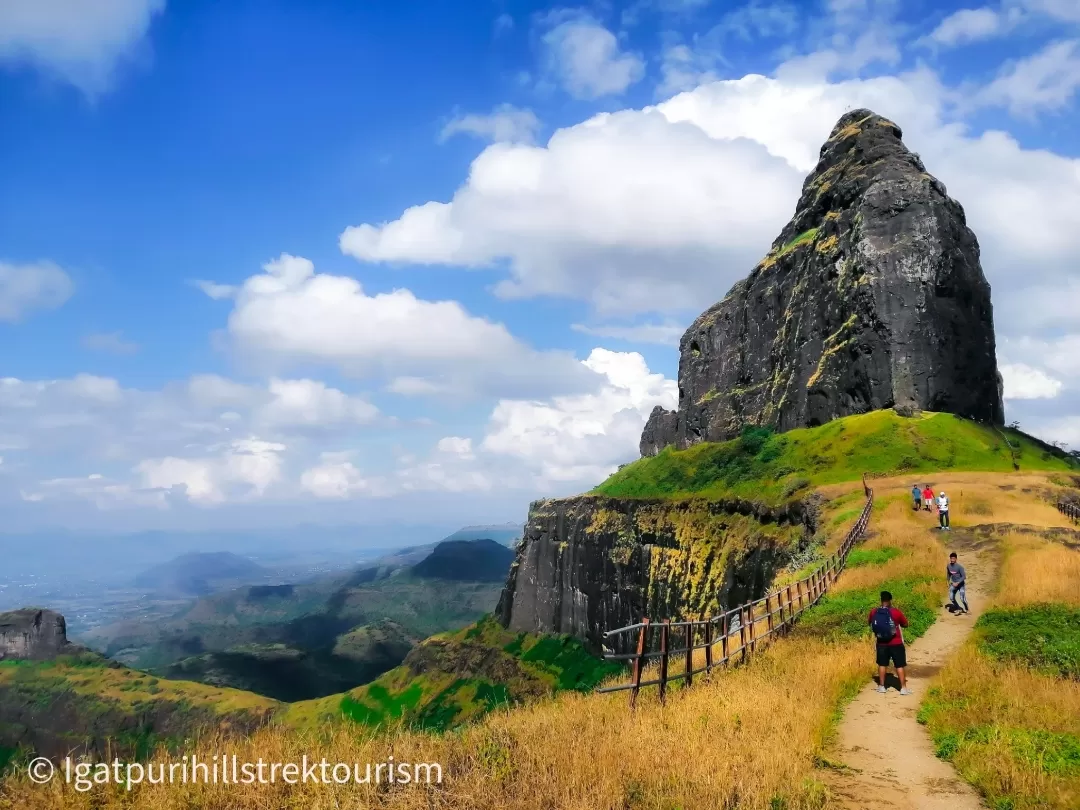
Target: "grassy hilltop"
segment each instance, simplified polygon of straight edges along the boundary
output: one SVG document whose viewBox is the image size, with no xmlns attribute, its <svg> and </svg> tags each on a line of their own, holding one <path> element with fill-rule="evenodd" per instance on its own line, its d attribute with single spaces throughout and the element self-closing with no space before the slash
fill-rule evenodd
<svg viewBox="0 0 1080 810">
<path fill-rule="evenodd" d="M 925 413 L 916 417 L 901 417 L 889 409 L 838 419 L 818 427 L 797 429 L 776 435 L 766 428 L 747 428 L 739 438 L 724 442 L 699 444 L 685 450 L 665 449 L 655 457 L 642 458 L 622 468 L 594 490 L 598 494 L 621 498 L 742 497 L 757 501 L 776 502 L 806 488 L 860 479 L 863 473 L 879 475 L 960 471 L 1013 472 L 1015 463 L 1023 470 L 1068 471 L 1078 466 L 1062 452 L 1010 427 L 997 429 L 944 413 Z"/>
</svg>

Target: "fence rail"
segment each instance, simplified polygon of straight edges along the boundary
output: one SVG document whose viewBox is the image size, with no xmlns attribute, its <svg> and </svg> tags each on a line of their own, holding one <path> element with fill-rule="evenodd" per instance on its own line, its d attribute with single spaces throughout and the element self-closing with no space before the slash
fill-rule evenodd
<svg viewBox="0 0 1080 810">
<path fill-rule="evenodd" d="M 845 567 L 848 553 L 866 530 L 873 506 L 873 490 L 867 485 L 864 475 L 863 484 L 866 501 L 860 516 L 838 549 L 805 578 L 772 591 L 762 598 L 731 609 L 717 616 L 703 620 L 651 622 L 647 617 L 642 622 L 605 632 L 605 661 L 632 661 L 630 682 L 600 688 L 599 692 L 630 691 L 630 706 L 634 707 L 639 689 L 657 685 L 661 702 L 665 697 L 668 684 L 681 680 L 686 687 L 692 685 L 694 676 L 737 661 L 745 662 L 778 634 L 786 634 L 801 614 L 821 599 Z M 656 661 L 655 677 L 644 681 L 646 666 Z M 682 663 L 682 671 L 672 674 L 670 668 L 673 659 Z M 695 654 L 703 650 L 703 663 L 695 664 Z"/>
<path fill-rule="evenodd" d="M 1080 507 L 1073 503 L 1058 500 L 1057 507 L 1060 512 L 1073 520 L 1080 522 Z"/>
</svg>

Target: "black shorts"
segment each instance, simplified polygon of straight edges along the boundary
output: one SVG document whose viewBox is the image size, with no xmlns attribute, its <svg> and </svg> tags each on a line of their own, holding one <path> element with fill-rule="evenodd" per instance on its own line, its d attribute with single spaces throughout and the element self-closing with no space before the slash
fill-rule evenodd
<svg viewBox="0 0 1080 810">
<path fill-rule="evenodd" d="M 902 668 L 906 666 L 906 649 L 904 644 L 898 645 L 877 645 L 876 649 L 877 651 L 876 657 L 878 666 L 889 666 L 890 660 L 898 668 Z"/>
</svg>

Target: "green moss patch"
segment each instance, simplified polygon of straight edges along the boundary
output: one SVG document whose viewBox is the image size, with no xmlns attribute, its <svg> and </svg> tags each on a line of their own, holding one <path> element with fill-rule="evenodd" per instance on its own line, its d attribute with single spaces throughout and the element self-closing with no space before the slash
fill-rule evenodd
<svg viewBox="0 0 1080 810">
<path fill-rule="evenodd" d="M 1021 662 L 1033 669 L 1067 678 L 1080 680 L 1080 609 L 1056 603 L 1043 603 L 1012 609 L 992 609 L 983 614 L 975 625 L 978 632 L 977 642 L 980 651 L 996 659 Z"/>
</svg>

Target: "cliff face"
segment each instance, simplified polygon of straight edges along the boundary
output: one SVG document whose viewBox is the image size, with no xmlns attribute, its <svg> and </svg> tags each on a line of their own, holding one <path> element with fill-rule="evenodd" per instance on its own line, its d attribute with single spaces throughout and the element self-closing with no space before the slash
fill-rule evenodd
<svg viewBox="0 0 1080 810">
<path fill-rule="evenodd" d="M 60 614 L 50 610 L 27 608 L 10 612 L 0 613 L 0 660 L 18 659 L 29 660 L 42 660 L 51 659 L 72 648 L 66 637 L 66 625 L 64 617 Z"/>
<path fill-rule="evenodd" d="M 656 619 L 706 615 L 760 596 L 776 572 L 815 531 L 814 504 L 797 502 L 775 509 L 742 501 L 667 501 L 624 500 L 595 496 L 534 502 L 525 533 L 495 614 L 510 630 L 571 634 L 586 641 L 593 651 L 599 651 L 604 631 L 639 621 L 643 615 Z"/>
<path fill-rule="evenodd" d="M 794 215 L 763 260 L 719 302 L 702 314 L 684 334 L 680 346 L 678 412 L 655 408 L 639 443 L 642 455 L 654 455 L 667 445 L 685 448 L 697 442 L 730 439 L 745 425 L 766 425 L 782 431 L 882 408 L 942 411 L 998 425 L 1003 422 L 1001 381 L 997 370 L 990 289 L 980 266 L 978 241 L 967 226 L 963 209 L 902 143 L 900 127 L 865 109 L 843 115 L 821 150 L 819 164 L 806 180 Z"/>
</svg>

